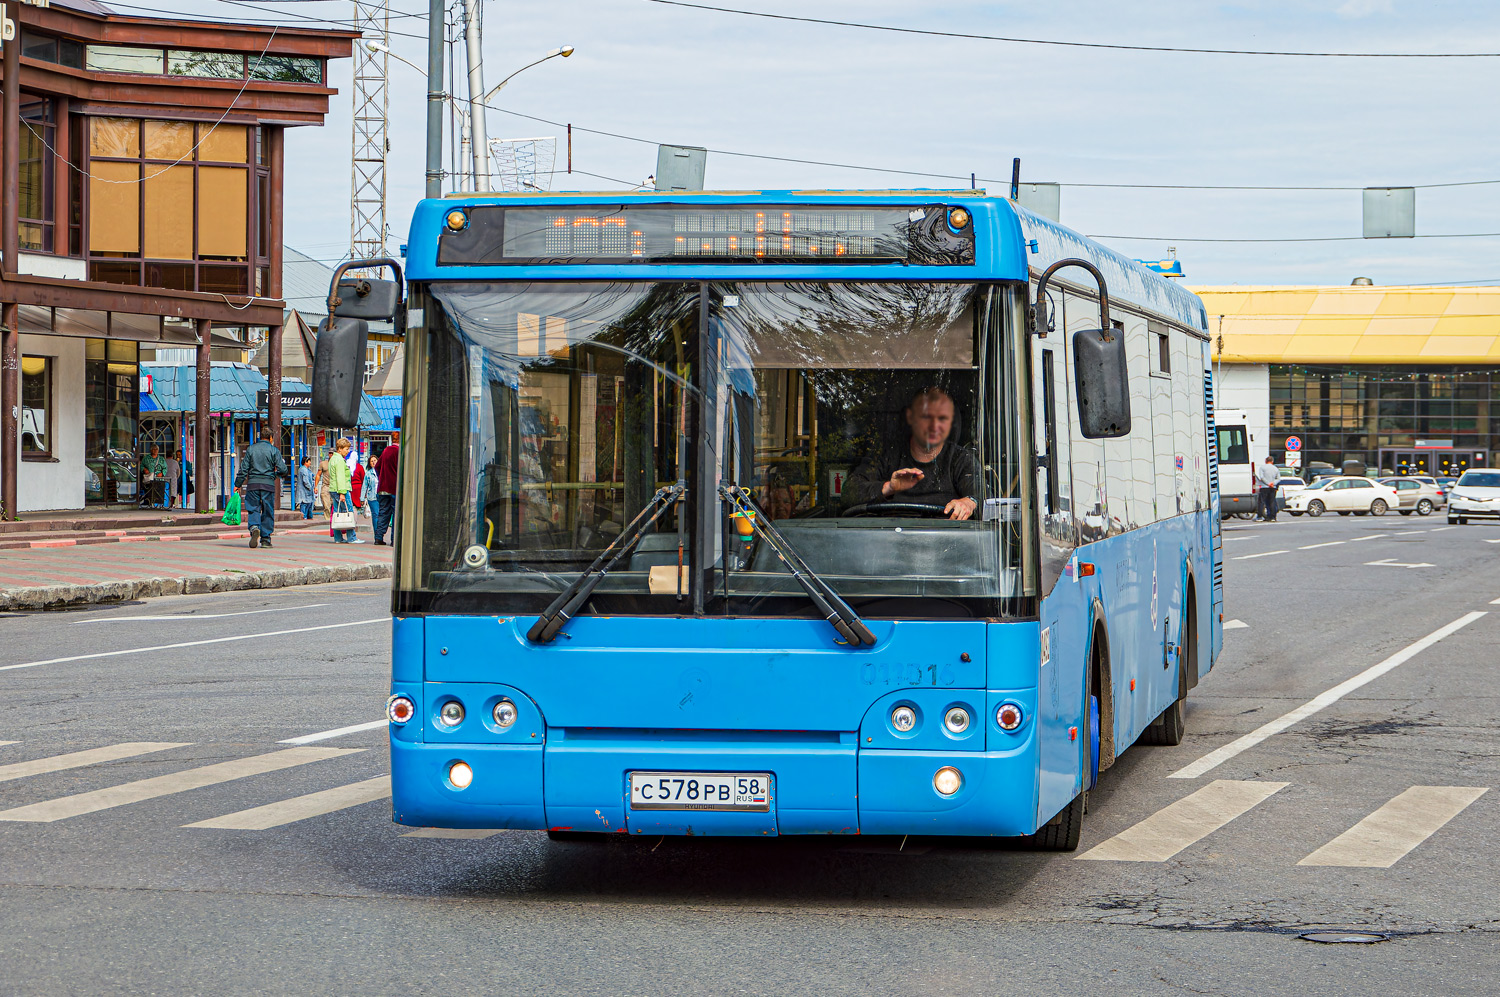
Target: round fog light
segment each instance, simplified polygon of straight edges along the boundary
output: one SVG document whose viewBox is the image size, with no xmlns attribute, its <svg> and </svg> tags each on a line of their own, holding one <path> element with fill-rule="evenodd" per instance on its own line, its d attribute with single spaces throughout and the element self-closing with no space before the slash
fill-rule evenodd
<svg viewBox="0 0 1500 997">
<path fill-rule="evenodd" d="M 439 720 L 444 726 L 455 727 L 463 721 L 465 714 L 462 704 L 455 700 L 450 700 L 440 708 Z"/>
<path fill-rule="evenodd" d="M 890 723 L 897 731 L 905 733 L 910 731 L 915 727 L 917 719 L 915 711 L 909 706 L 901 705 L 892 710 L 890 717 Z"/>
<path fill-rule="evenodd" d="M 462 761 L 458 761 L 451 764 L 448 770 L 448 779 L 454 787 L 461 790 L 466 788 L 472 783 L 473 775 L 471 767 Z"/>
<path fill-rule="evenodd" d="M 398 725 L 404 725 L 413 717 L 415 708 L 413 701 L 407 697 L 399 695 L 393 695 L 388 699 L 387 714 L 389 721 Z"/>
<path fill-rule="evenodd" d="M 951 733 L 960 734 L 967 730 L 970 724 L 970 715 L 963 707 L 954 707 L 947 711 L 944 720 L 945 726 Z"/>
<path fill-rule="evenodd" d="M 996 713 L 996 724 L 1006 731 L 1014 731 L 1022 725 L 1024 717 L 1022 710 L 1017 704 L 1007 702 L 998 707 Z"/>
<path fill-rule="evenodd" d="M 945 766 L 937 771 L 933 778 L 933 785 L 936 792 L 945 797 L 950 797 L 959 791 L 963 783 L 963 778 L 959 770 L 950 766 Z"/>
<path fill-rule="evenodd" d="M 516 720 L 518 716 L 518 711 L 514 703 L 507 699 L 502 699 L 493 707 L 493 718 L 496 725 L 503 728 L 511 726 Z"/>
</svg>

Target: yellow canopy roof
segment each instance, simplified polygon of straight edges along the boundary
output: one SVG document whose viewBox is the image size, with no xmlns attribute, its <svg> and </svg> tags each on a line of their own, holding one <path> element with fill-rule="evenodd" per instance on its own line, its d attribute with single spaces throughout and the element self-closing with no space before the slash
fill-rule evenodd
<svg viewBox="0 0 1500 997">
<path fill-rule="evenodd" d="M 1233 363 L 1439 364 L 1500 363 L 1500 286 L 1470 287 L 1439 286 L 1384 288 L 1377 286 L 1244 286 L 1190 287 L 1204 302 L 1216 359 Z"/>
</svg>

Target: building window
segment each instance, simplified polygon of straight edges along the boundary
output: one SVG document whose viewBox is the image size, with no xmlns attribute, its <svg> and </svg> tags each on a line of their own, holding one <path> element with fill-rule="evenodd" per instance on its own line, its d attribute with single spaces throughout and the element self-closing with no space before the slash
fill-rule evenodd
<svg viewBox="0 0 1500 997">
<path fill-rule="evenodd" d="M 317 85 L 324 83 L 325 63 L 321 58 L 297 56 L 101 45 L 88 45 L 85 52 L 76 42 L 29 35 L 22 53 L 30 57 L 72 66 L 75 59 L 90 71 L 131 73 L 225 79 L 249 79 L 258 81 Z"/>
<path fill-rule="evenodd" d="M 71 68 L 82 69 L 84 65 L 84 46 L 76 41 L 38 34 L 23 26 L 22 31 L 22 57 L 65 66 Z"/>
<path fill-rule="evenodd" d="M 162 75 L 164 68 L 164 53 L 162 49 L 99 45 L 87 45 L 84 69 L 92 71 L 133 73 Z"/>
<path fill-rule="evenodd" d="M 167 75 L 233 79 L 243 79 L 245 74 L 245 56 L 239 53 L 169 50 L 167 54 Z"/>
<path fill-rule="evenodd" d="M 49 99 L 23 99 L 19 150 L 18 229 L 20 250 L 51 254 L 54 244 L 54 150 L 56 146 L 56 129 L 53 102 Z"/>
<path fill-rule="evenodd" d="M 21 453 L 24 458 L 51 458 L 53 397 L 52 378 L 52 357 L 23 356 L 21 363 L 21 410 L 20 433 Z"/>
<path fill-rule="evenodd" d="M 96 117 L 89 120 L 90 190 L 88 253 L 91 280 L 247 296 L 258 293 L 257 269 L 269 265 L 269 245 L 253 237 L 252 220 L 259 217 L 255 201 L 270 196 L 269 184 L 258 183 L 263 168 L 251 161 L 257 129 L 244 125 Z"/>
</svg>

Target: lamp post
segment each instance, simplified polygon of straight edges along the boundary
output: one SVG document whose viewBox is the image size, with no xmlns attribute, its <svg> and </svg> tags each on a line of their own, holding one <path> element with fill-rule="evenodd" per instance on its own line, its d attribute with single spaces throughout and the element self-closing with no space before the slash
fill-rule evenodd
<svg viewBox="0 0 1500 997">
<path fill-rule="evenodd" d="M 567 58 L 575 52 L 575 46 L 564 45 L 550 51 L 538 59 L 513 72 L 487 91 L 480 100 L 468 102 L 473 110 L 470 114 L 450 92 L 444 96 L 452 102 L 462 121 L 461 158 L 470 161 L 471 189 L 485 191 L 490 189 L 490 153 L 486 142 L 481 153 L 480 141 L 470 141 L 471 121 L 475 122 L 476 130 L 486 105 L 513 79 L 522 72 L 555 57 Z M 366 42 L 366 48 L 373 52 L 384 53 L 413 68 L 426 72 L 414 63 L 395 53 L 386 45 L 378 41 L 372 40 Z M 482 155 L 485 167 L 482 172 L 479 167 Z M 454 172 L 458 173 L 458 164 L 454 163 Z"/>
</svg>

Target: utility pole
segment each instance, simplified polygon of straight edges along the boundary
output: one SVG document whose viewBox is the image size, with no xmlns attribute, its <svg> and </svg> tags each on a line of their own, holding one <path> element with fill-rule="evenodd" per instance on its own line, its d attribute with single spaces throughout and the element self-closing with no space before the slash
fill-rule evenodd
<svg viewBox="0 0 1500 997">
<path fill-rule="evenodd" d="M 473 178 L 472 190 L 484 192 L 490 190 L 486 120 L 482 102 L 485 94 L 483 67 L 481 22 L 482 18 L 482 0 L 463 0 L 465 40 L 468 77 L 470 147 L 469 153 Z"/>
<path fill-rule="evenodd" d="M 385 256 L 386 239 L 386 199 L 385 168 L 389 145 L 387 135 L 388 109 L 388 53 L 359 44 L 354 47 L 351 203 L 351 258 L 356 259 Z M 389 9 L 382 0 L 355 0 L 355 26 L 367 41 L 376 38 L 384 45 L 389 44 Z"/>
<path fill-rule="evenodd" d="M 429 0 L 428 35 L 428 91 L 426 149 L 426 176 L 425 197 L 432 198 L 442 197 L 442 114 L 444 102 L 451 96 L 443 91 L 445 10 L 443 0 Z M 455 175 L 460 170 L 456 161 L 453 165 Z"/>
</svg>

